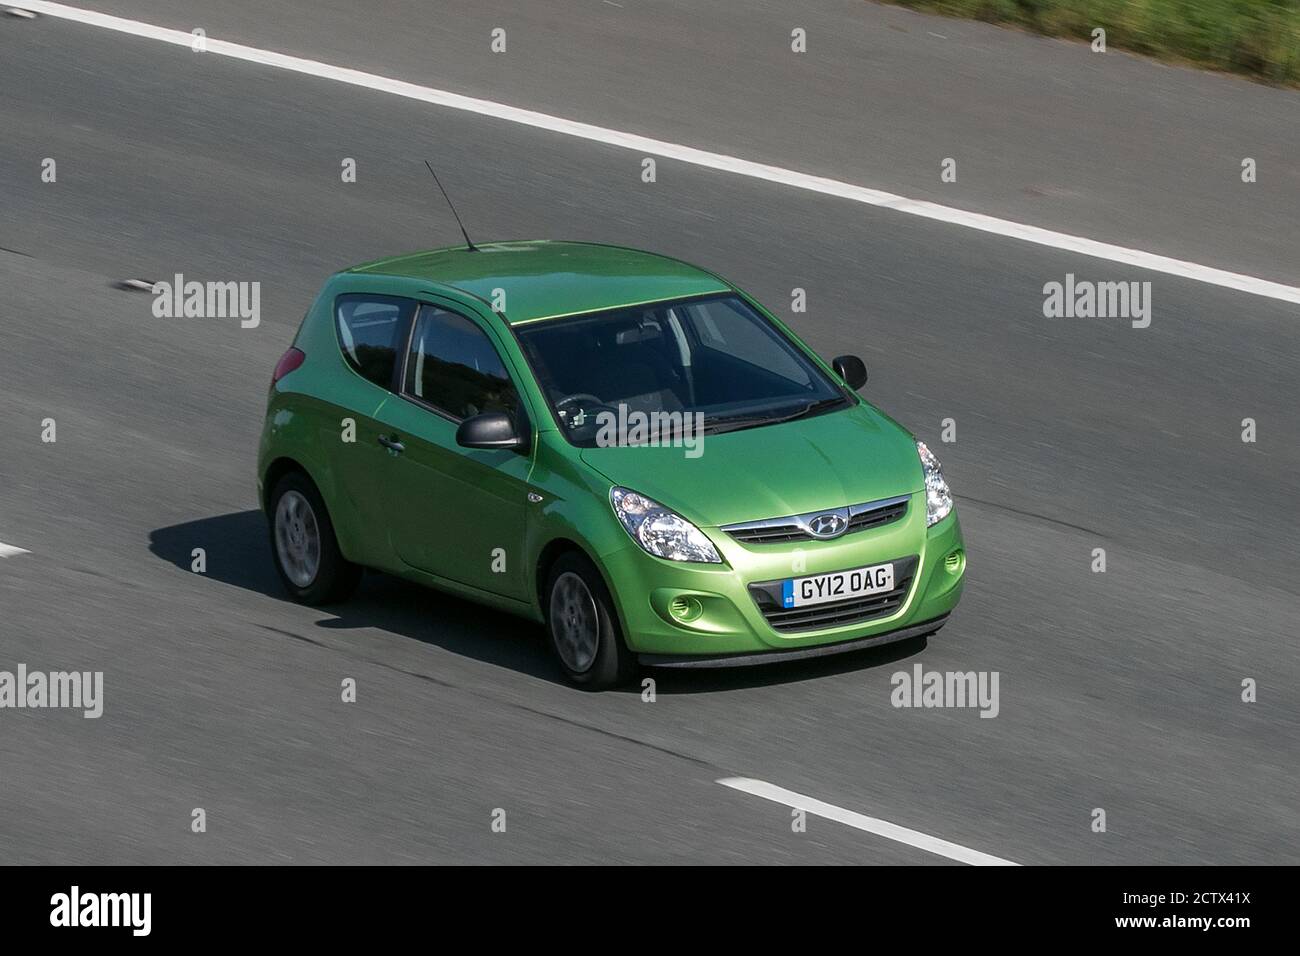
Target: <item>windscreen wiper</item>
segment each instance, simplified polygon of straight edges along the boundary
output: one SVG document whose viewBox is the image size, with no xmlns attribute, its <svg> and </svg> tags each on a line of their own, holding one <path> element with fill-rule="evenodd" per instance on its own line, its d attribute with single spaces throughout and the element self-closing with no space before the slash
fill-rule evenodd
<svg viewBox="0 0 1300 956">
<path fill-rule="evenodd" d="M 763 425 L 783 423 L 805 417 L 816 412 L 844 402 L 842 395 L 829 398 L 816 400 L 796 411 L 782 416 L 754 416 L 718 419 L 713 425 L 705 425 L 704 434 L 726 432 Z"/>
</svg>

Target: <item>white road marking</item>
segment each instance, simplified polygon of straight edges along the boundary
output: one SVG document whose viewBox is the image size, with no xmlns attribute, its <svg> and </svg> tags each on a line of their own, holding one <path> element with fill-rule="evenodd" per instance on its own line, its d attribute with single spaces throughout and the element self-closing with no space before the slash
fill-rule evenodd
<svg viewBox="0 0 1300 956">
<path fill-rule="evenodd" d="M 5 558 L 23 554 L 31 553 L 28 550 L 5 544 L 0 541 L 0 558 Z"/>
<path fill-rule="evenodd" d="M 715 781 L 724 786 L 797 809 L 963 863 L 987 866 L 1020 866 L 1014 862 L 984 853 L 875 818 L 844 809 L 762 781 L 749 778 L 726 778 Z"/>
<path fill-rule="evenodd" d="M 456 109 L 707 168 L 867 204 L 933 220 L 1300 305 L 1300 288 L 1181 260 L 1097 241 L 812 175 L 485 100 L 209 37 L 206 41 L 206 52 L 344 83 L 449 108 Z M 23 0 L 20 7 L 58 18 L 189 48 L 194 38 L 190 33 L 42 0 Z"/>
</svg>

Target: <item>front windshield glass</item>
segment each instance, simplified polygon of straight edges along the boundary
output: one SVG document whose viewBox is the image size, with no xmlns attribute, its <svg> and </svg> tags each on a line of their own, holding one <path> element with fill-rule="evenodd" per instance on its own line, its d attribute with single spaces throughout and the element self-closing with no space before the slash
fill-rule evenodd
<svg viewBox="0 0 1300 956">
<path fill-rule="evenodd" d="M 590 447 L 607 442 L 610 421 L 619 423 L 618 436 L 620 445 L 630 431 L 623 424 L 639 415 L 675 414 L 711 433 L 755 427 L 847 406 L 846 393 L 769 322 L 733 293 L 718 296 L 656 303 L 524 325 L 515 330 L 566 437 L 575 445 Z"/>
</svg>

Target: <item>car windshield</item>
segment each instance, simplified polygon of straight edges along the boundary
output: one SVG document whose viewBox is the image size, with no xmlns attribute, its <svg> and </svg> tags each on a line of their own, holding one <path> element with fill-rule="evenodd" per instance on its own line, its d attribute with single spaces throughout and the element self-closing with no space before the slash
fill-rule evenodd
<svg viewBox="0 0 1300 956">
<path fill-rule="evenodd" d="M 678 413 L 708 434 L 761 426 L 848 406 L 847 394 L 782 333 L 737 295 L 724 295 L 655 303 L 523 325 L 515 329 L 535 374 L 569 442 L 586 448 L 605 443 L 610 432 L 604 423 L 617 422 L 620 444 L 630 430 L 624 424 L 641 416 Z"/>
</svg>

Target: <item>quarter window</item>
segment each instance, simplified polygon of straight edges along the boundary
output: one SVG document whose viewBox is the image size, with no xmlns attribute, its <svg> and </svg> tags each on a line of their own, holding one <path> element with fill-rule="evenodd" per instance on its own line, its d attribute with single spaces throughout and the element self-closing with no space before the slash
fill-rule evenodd
<svg viewBox="0 0 1300 956">
<path fill-rule="evenodd" d="M 361 376 L 386 389 L 391 388 L 408 320 L 416 304 L 411 300 L 385 296 L 343 295 L 336 301 L 336 320 L 339 344 L 345 359 Z"/>
<path fill-rule="evenodd" d="M 462 419 L 486 412 L 506 412 L 514 417 L 519 403 L 516 391 L 496 350 L 484 331 L 462 315 L 425 304 L 420 310 L 412 336 L 406 367 L 404 388 L 407 393 L 457 419 Z"/>
</svg>

